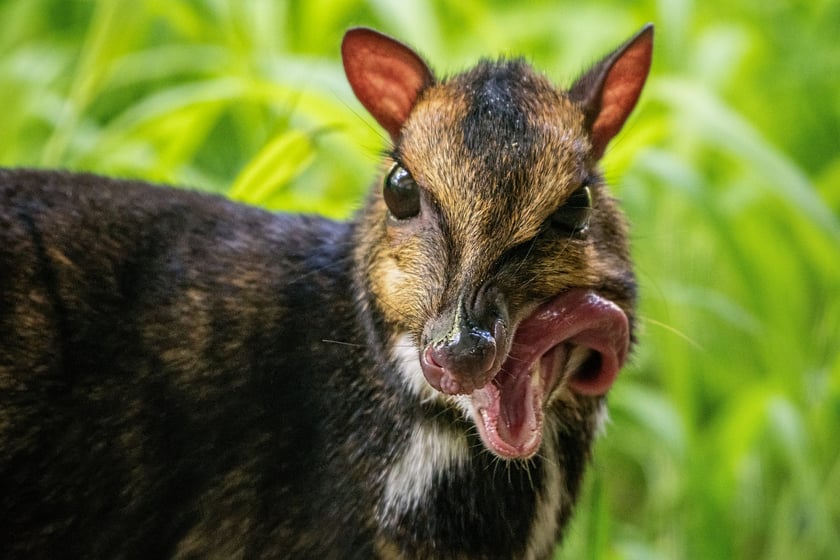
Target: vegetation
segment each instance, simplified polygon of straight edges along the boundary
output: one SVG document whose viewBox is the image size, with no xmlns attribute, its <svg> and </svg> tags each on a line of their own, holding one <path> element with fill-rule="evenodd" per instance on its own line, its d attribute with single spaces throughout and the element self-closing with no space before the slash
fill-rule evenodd
<svg viewBox="0 0 840 560">
<path fill-rule="evenodd" d="M 0 165 L 55 166 L 190 185 L 268 207 L 349 216 L 373 178 L 384 137 L 354 99 L 341 73 L 338 47 L 344 28 L 359 24 L 374 26 L 417 46 L 441 73 L 462 69 L 482 55 L 524 54 L 559 83 L 569 83 L 578 71 L 650 20 L 657 24 L 657 47 L 652 79 L 635 116 L 608 152 L 603 165 L 634 226 L 634 248 L 642 289 L 642 336 L 632 364 L 623 374 L 611 396 L 612 421 L 599 444 L 582 505 L 559 556 L 598 559 L 836 558 L 840 553 L 840 76 L 840 3 L 831 0 L 713 1 L 561 1 L 291 0 L 100 1 L 0 0 Z"/>
</svg>

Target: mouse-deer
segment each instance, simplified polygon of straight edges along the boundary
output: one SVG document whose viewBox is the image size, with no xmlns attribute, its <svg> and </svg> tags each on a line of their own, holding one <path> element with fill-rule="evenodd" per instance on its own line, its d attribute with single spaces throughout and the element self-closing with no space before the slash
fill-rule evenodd
<svg viewBox="0 0 840 560">
<path fill-rule="evenodd" d="M 636 291 L 624 220 L 605 185 L 597 164 L 638 100 L 651 63 L 653 27 L 647 26 L 563 91 L 519 59 L 486 61 L 463 73 L 439 80 L 414 50 L 369 28 L 349 30 L 341 47 L 346 74 L 357 97 L 391 138 L 381 175 L 360 212 L 349 222 L 271 213 L 197 193 L 62 171 L 0 170 L 0 556 L 11 558 L 549 558 L 572 511 L 592 444 L 604 414 L 605 398 L 632 345 Z"/>
</svg>

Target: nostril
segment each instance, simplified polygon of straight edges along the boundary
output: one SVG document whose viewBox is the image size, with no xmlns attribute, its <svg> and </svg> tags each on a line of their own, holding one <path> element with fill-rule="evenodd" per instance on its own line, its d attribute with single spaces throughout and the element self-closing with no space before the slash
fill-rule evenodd
<svg viewBox="0 0 840 560">
<path fill-rule="evenodd" d="M 496 341 L 490 333 L 474 328 L 457 332 L 449 339 L 429 344 L 423 351 L 421 357 L 421 367 L 428 382 L 437 390 L 449 394 L 467 393 L 489 382 L 495 370 L 496 352 Z"/>
<path fill-rule="evenodd" d="M 483 374 L 492 368 L 496 354 L 496 341 L 492 334 L 486 331 L 474 327 L 457 333 L 448 343 L 441 347 L 441 353 L 444 365 L 448 365 L 453 369 L 463 373 L 463 375 L 472 377 Z"/>
<path fill-rule="evenodd" d="M 427 343 L 421 352 L 421 365 L 424 375 L 430 384 L 439 391 L 450 394 L 464 394 L 486 385 L 498 372 L 507 353 L 509 344 L 506 326 L 506 314 L 500 313 L 495 305 L 491 311 L 483 310 L 481 314 L 463 308 L 454 317 L 446 314 L 428 322 L 421 338 Z"/>
</svg>

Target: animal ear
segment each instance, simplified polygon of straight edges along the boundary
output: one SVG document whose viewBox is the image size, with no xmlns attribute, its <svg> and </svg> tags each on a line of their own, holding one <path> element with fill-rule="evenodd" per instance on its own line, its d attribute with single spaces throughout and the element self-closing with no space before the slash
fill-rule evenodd
<svg viewBox="0 0 840 560">
<path fill-rule="evenodd" d="M 633 37 L 599 62 L 575 82 L 569 91 L 570 98 L 580 104 L 585 114 L 585 125 L 590 133 L 593 153 L 598 160 L 602 157 L 608 143 L 620 130 L 637 102 L 650 69 L 652 54 L 654 29 L 653 24 L 647 24 Z"/>
<path fill-rule="evenodd" d="M 411 48 L 388 36 L 367 28 L 355 28 L 346 32 L 342 44 L 342 56 L 345 73 L 356 96 L 362 104 L 387 132 L 395 142 L 420 92 L 435 81 L 433 74 L 425 62 Z"/>
</svg>

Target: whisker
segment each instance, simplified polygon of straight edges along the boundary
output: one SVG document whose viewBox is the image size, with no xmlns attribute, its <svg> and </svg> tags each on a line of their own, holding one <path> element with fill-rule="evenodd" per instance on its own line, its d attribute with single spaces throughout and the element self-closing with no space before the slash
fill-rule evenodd
<svg viewBox="0 0 840 560">
<path fill-rule="evenodd" d="M 361 344 L 342 341 L 329 339 L 321 339 L 321 342 L 325 343 L 334 344 L 354 347 L 363 348 L 367 346 Z"/>
<path fill-rule="evenodd" d="M 703 352 L 708 351 L 701 344 L 677 328 L 647 316 L 639 316 L 640 319 L 645 322 L 659 327 L 677 336 L 694 347 L 694 348 Z"/>
</svg>

